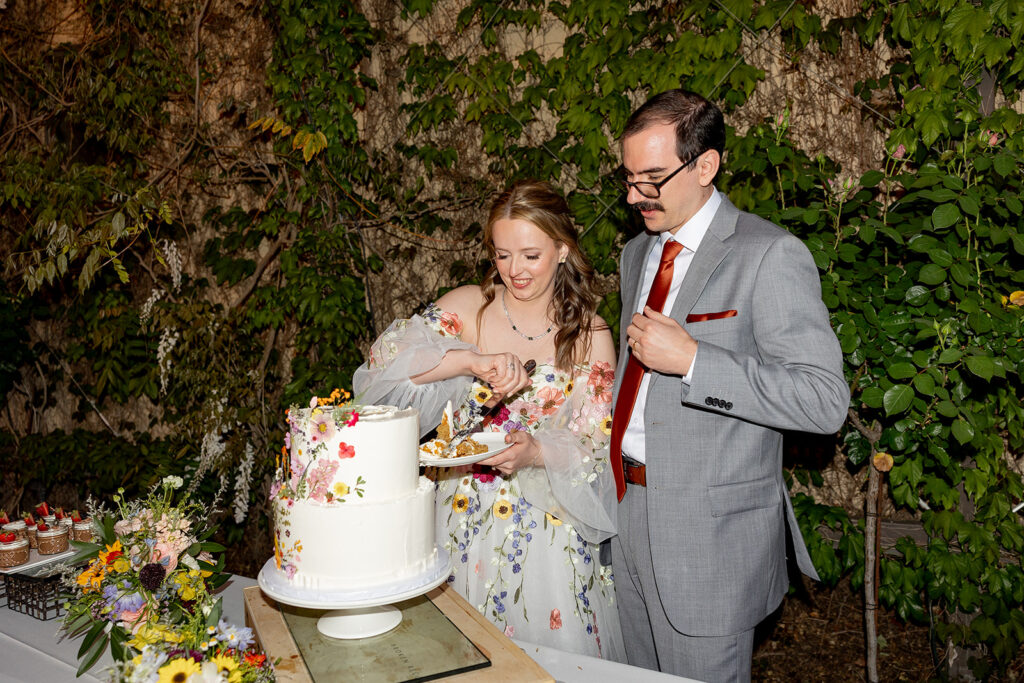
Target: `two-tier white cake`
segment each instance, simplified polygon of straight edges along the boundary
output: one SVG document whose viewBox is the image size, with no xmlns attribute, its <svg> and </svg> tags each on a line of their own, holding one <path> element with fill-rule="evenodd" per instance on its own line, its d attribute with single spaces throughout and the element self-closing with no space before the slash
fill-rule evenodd
<svg viewBox="0 0 1024 683">
<path fill-rule="evenodd" d="M 271 492 L 274 517 L 273 526 L 276 570 L 295 588 L 316 591 L 348 591 L 370 589 L 419 575 L 436 562 L 437 550 L 434 541 L 434 485 L 418 473 L 418 412 L 413 409 L 400 410 L 391 406 L 325 405 L 289 410 L 286 443 Z"/>
</svg>

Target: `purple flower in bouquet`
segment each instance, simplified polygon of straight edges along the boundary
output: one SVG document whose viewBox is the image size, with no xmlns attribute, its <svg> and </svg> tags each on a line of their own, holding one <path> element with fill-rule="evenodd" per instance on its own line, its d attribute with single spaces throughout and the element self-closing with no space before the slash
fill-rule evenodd
<svg viewBox="0 0 1024 683">
<path fill-rule="evenodd" d="M 154 562 L 144 565 L 139 572 L 140 583 L 148 590 L 155 592 L 159 589 L 168 572 L 163 565 Z"/>
</svg>

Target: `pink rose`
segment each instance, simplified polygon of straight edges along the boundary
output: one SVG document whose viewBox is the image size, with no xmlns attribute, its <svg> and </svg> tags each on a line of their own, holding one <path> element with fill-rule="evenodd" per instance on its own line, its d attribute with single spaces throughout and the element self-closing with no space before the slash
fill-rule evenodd
<svg viewBox="0 0 1024 683">
<path fill-rule="evenodd" d="M 150 556 L 150 562 L 162 564 L 169 575 L 177 567 L 177 554 L 169 544 L 164 542 L 157 542 L 153 547 Z"/>
<path fill-rule="evenodd" d="M 562 626 L 562 621 L 560 611 L 556 608 L 551 611 L 550 615 L 549 626 L 550 630 L 559 630 Z"/>
<path fill-rule="evenodd" d="M 897 159 L 903 159 L 905 155 L 906 151 L 905 147 L 901 142 L 893 152 L 893 157 Z"/>
<path fill-rule="evenodd" d="M 120 613 L 119 617 L 123 627 L 131 631 L 133 634 L 137 632 L 145 622 L 141 618 L 146 608 L 146 604 L 135 610 L 124 610 Z"/>
</svg>

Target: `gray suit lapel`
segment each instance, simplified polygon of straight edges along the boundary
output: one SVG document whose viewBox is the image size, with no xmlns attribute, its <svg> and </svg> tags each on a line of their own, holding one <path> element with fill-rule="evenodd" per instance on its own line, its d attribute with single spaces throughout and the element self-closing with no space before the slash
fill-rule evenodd
<svg viewBox="0 0 1024 683">
<path fill-rule="evenodd" d="M 622 302 L 623 307 L 628 313 L 627 318 L 637 311 L 643 278 L 645 273 L 647 259 L 650 252 L 659 239 L 657 235 L 646 235 L 634 251 L 630 260 L 630 270 L 631 274 L 625 290 L 626 295 Z"/>
<path fill-rule="evenodd" d="M 714 216 L 697 250 L 682 282 L 671 312 L 670 317 L 682 322 L 692 310 L 698 298 L 705 288 L 711 276 L 721 262 L 732 249 L 726 241 L 735 231 L 736 222 L 739 216 L 739 210 L 723 195 L 722 202 Z"/>
</svg>

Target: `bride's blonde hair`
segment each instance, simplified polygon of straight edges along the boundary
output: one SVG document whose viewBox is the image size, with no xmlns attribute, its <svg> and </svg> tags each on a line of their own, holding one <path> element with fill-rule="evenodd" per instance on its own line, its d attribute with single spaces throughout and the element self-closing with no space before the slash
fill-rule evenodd
<svg viewBox="0 0 1024 683">
<path fill-rule="evenodd" d="M 549 316 L 558 328 L 555 338 L 556 355 L 555 364 L 560 371 L 569 372 L 578 364 L 585 362 L 590 353 L 593 322 L 598 301 L 594 278 L 594 269 L 578 245 L 578 234 L 565 199 L 547 183 L 534 180 L 516 182 L 499 195 L 493 203 L 484 230 L 484 239 L 491 261 L 491 266 L 481 284 L 484 301 L 477 315 L 477 328 L 481 329 L 483 311 L 494 299 L 497 286 L 504 286 L 494 261 L 496 255 L 493 240 L 493 227 L 498 220 L 509 219 L 524 220 L 534 225 L 556 242 L 568 246 L 567 257 L 557 267 Z"/>
</svg>

